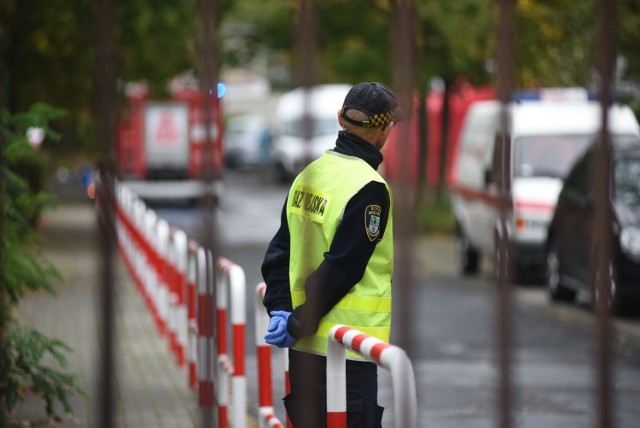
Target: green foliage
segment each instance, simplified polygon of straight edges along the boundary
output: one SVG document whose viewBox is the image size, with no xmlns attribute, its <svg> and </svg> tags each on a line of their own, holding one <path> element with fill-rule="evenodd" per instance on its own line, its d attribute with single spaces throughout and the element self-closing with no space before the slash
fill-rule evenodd
<svg viewBox="0 0 640 428">
<path fill-rule="evenodd" d="M 317 55 L 316 60 L 318 79 L 323 82 L 355 82 L 363 80 L 389 81 L 392 70 L 389 52 L 394 40 L 389 37 L 392 20 L 391 1 L 351 0 L 327 0 L 322 2 L 314 2 L 316 17 Z M 288 81 L 278 83 L 294 87 L 299 80 L 297 63 L 299 46 L 298 25 L 298 3 L 293 1 L 271 0 L 234 2 L 224 22 L 227 28 L 225 59 L 232 57 L 233 65 L 248 66 L 253 58 L 245 57 L 245 64 L 239 63 L 238 46 L 258 56 L 266 57 L 271 69 L 286 68 Z"/>
<path fill-rule="evenodd" d="M 546 87 L 561 86 L 574 86 L 589 87 L 594 61 L 595 21 L 593 0 L 585 0 L 578 2 L 572 0 L 520 1 L 516 11 L 514 27 L 514 65 L 516 86 L 529 88 L 541 85 Z"/>
<path fill-rule="evenodd" d="M 449 235 L 453 234 L 455 230 L 454 218 L 452 214 L 450 202 L 448 197 L 433 203 L 421 205 L 417 210 L 416 225 L 417 229 L 422 231 L 427 234 L 436 235 L 442 234 Z"/>
<path fill-rule="evenodd" d="M 256 59 L 264 60 L 271 80 L 276 86 L 291 86 L 294 63 L 295 35 L 295 17 L 297 13 L 295 6 L 295 2 L 278 0 L 264 0 L 260 1 L 237 1 L 232 4 L 224 18 L 222 30 L 223 64 L 226 67 L 250 68 Z"/>
<path fill-rule="evenodd" d="M 11 266 L 4 279 L 5 281 L 6 292 L 10 302 L 15 305 L 25 294 L 27 290 L 36 291 L 42 289 L 54 295 L 55 291 L 51 285 L 50 278 L 60 278 L 59 274 L 55 268 L 46 261 L 38 257 L 34 257 L 33 250 L 18 247 L 14 245 L 10 247 L 12 251 L 6 254 L 6 260 L 7 266 Z"/>
<path fill-rule="evenodd" d="M 66 111 L 40 103 L 35 103 L 27 113 L 11 115 L 5 111 L 0 113 L 0 119 L 2 126 L 0 131 L 5 145 L 2 156 L 7 159 L 7 164 L 2 166 L 3 179 L 9 196 L 4 203 L 5 214 L 8 222 L 16 225 L 16 229 L 6 232 L 11 234 L 15 233 L 20 237 L 24 236 L 26 231 L 22 221 L 34 224 L 43 208 L 51 204 L 51 197 L 43 192 L 45 167 L 42 154 L 38 152 L 27 143 L 26 130 L 31 127 L 38 127 L 44 130 L 46 138 L 54 142 L 59 140 L 60 134 L 49 126 L 49 122 L 65 117 Z"/>
<path fill-rule="evenodd" d="M 363 0 L 352 1 L 338 0 L 317 2 L 317 38 L 321 57 L 319 62 L 324 80 L 353 83 L 369 80 L 390 82 L 393 68 L 391 51 L 394 44 L 392 28 L 393 18 L 391 2 Z"/>
<path fill-rule="evenodd" d="M 419 36 L 417 53 L 419 57 L 419 78 L 424 82 L 434 75 L 440 76 L 448 82 L 453 82 L 459 75 L 465 75 L 472 83 L 485 84 L 492 78 L 488 71 L 488 61 L 492 60 L 495 47 L 495 30 L 497 19 L 495 6 L 483 0 L 460 0 L 455 2 L 447 1 L 420 2 L 415 5 L 419 21 L 416 26 Z"/>
<path fill-rule="evenodd" d="M 11 410 L 28 390 L 36 390 L 44 396 L 46 412 L 52 416 L 55 402 L 60 402 L 66 411 L 70 410 L 67 394 L 73 389 L 77 389 L 76 376 L 44 364 L 51 358 L 64 368 L 67 362 L 63 354 L 71 349 L 59 340 L 47 338 L 35 330 L 20 328 L 13 318 L 14 309 L 27 292 L 43 290 L 55 294 L 50 280 L 60 276 L 53 266 L 42 258 L 34 221 L 43 208 L 52 204 L 52 198 L 39 187 L 35 188 L 28 180 L 30 174 L 37 171 L 22 168 L 30 162 L 37 167 L 40 154 L 29 145 L 25 131 L 30 127 L 41 127 L 49 139 L 55 140 L 60 137 L 49 125 L 51 121 L 63 118 L 65 111 L 37 102 L 25 113 L 12 115 L 5 111 L 0 114 L 1 151 L 0 180 L 1 221 L 0 262 L 0 367 L 0 426 L 6 425 L 6 412 Z"/>
<path fill-rule="evenodd" d="M 197 49 L 195 43 L 195 22 L 197 15 L 194 9 L 197 1 L 178 1 L 137 0 L 117 3 L 117 16 L 116 37 L 118 48 L 119 66 L 118 75 L 124 82 L 147 80 L 154 96 L 166 95 L 166 84 L 170 78 L 185 70 L 197 68 Z"/>
<path fill-rule="evenodd" d="M 65 353 L 73 350 L 60 340 L 48 338 L 36 330 L 27 328 L 13 328 L 3 340 L 3 345 L 8 347 L 8 357 L 4 367 L 8 368 L 8 375 L 4 385 L 0 384 L 0 396 L 4 398 L 6 407 L 11 410 L 27 392 L 27 385 L 30 385 L 29 392 L 35 392 L 41 394 L 45 402 L 46 413 L 50 416 L 54 414 L 54 406 L 56 402 L 60 403 L 66 412 L 73 411 L 67 396 L 74 391 L 86 396 L 86 392 L 77 386 L 78 376 L 61 370 L 66 368 L 67 364 Z M 49 358 L 53 359 L 62 369 L 53 368 L 42 363 Z"/>
<path fill-rule="evenodd" d="M 95 2 L 88 0 L 3 0 L 0 4 L 0 80 L 5 82 L 0 91 L 10 111 L 24 111 L 37 99 L 65 107 L 71 114 L 59 122 L 64 137 L 60 146 L 71 151 L 96 149 L 94 119 L 91 114 L 94 98 L 96 21 Z M 514 37 L 514 81 L 518 87 L 569 85 L 588 86 L 592 83 L 595 45 L 596 13 L 594 0 L 517 0 L 515 4 Z M 200 57 L 197 46 L 198 0 L 129 0 L 115 3 L 115 47 L 117 76 L 121 82 L 148 80 L 154 97 L 163 95 L 168 78 L 189 69 L 197 70 Z M 416 86 L 422 91 L 433 76 L 441 76 L 448 84 L 465 75 L 472 83 L 487 84 L 494 80 L 495 41 L 498 12 L 497 4 L 483 0 L 432 0 L 415 2 L 415 21 Z M 390 82 L 393 74 L 394 35 L 393 10 L 397 2 L 390 0 L 325 0 L 314 3 L 316 11 L 318 79 L 324 82 L 351 82 L 374 79 Z M 296 52 L 300 38 L 296 35 L 299 0 L 222 0 L 217 2 L 221 21 L 214 26 L 220 33 L 220 50 L 223 67 L 248 67 L 264 63 L 269 77 L 279 86 L 296 84 Z M 636 0 L 620 0 L 616 2 L 616 27 L 617 53 L 627 61 L 622 79 L 640 83 L 640 3 Z"/>
<path fill-rule="evenodd" d="M 95 33 L 93 2 L 89 0 L 2 0 L 0 9 L 0 52 L 2 56 L 0 70 L 5 83 L 1 90 L 5 108 L 12 112 L 26 111 L 37 99 L 52 105 L 62 106 L 72 113 L 58 122 L 66 137 L 61 145 L 66 148 L 77 145 L 90 145 L 85 140 L 93 137 L 82 132 L 89 118 L 84 113 L 91 108 L 94 80 L 95 52 L 93 48 Z"/>
<path fill-rule="evenodd" d="M 634 99 L 626 101 L 627 102 L 634 113 L 636 117 L 636 118 L 640 123 L 640 99 Z"/>
<path fill-rule="evenodd" d="M 620 53 L 627 61 L 625 77 L 640 84 L 640 56 L 638 48 L 640 45 L 640 33 L 638 30 L 640 27 L 640 1 L 636 0 L 619 0 L 616 2 L 617 24 L 617 43 Z"/>
</svg>

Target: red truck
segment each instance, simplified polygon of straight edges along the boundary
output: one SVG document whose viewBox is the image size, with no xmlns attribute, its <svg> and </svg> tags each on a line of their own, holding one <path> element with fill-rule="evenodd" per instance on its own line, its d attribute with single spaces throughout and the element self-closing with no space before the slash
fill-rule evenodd
<svg viewBox="0 0 640 428">
<path fill-rule="evenodd" d="M 210 150 L 210 157 L 213 161 L 214 178 L 220 178 L 223 168 L 222 145 L 222 115 L 220 98 L 223 94 L 223 87 L 219 86 L 215 94 L 211 93 L 211 107 L 213 115 L 209 132 L 210 143 L 206 144 L 207 135 L 205 124 L 203 96 L 194 79 L 182 76 L 171 81 L 171 99 L 166 101 L 149 100 L 147 86 L 143 83 L 128 84 L 125 93 L 128 100 L 128 107 L 123 113 L 117 123 L 117 164 L 120 178 L 132 191 L 145 200 L 180 201 L 196 201 L 203 193 L 205 188 L 201 180 L 204 176 L 206 161 L 206 150 Z"/>
</svg>

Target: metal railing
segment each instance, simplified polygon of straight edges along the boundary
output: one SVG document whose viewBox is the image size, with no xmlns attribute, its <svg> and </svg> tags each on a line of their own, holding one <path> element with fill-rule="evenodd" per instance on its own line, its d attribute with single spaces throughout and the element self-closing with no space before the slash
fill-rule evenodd
<svg viewBox="0 0 640 428">
<path fill-rule="evenodd" d="M 327 426 L 331 428 L 347 427 L 346 354 L 347 349 L 363 357 L 390 372 L 393 386 L 394 408 L 394 421 L 396 427 L 409 428 L 418 428 L 416 384 L 413 367 L 405 351 L 401 348 L 367 335 L 355 329 L 342 325 L 337 325 L 331 328 L 328 338 L 327 359 Z"/>
</svg>

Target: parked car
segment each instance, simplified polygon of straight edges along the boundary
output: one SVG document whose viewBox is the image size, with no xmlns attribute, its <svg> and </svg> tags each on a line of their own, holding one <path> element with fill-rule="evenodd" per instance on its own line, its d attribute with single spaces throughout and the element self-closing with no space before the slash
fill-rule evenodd
<svg viewBox="0 0 640 428">
<path fill-rule="evenodd" d="M 248 114 L 231 117 L 226 123 L 223 141 L 223 153 L 226 167 L 235 168 L 249 168 L 263 166 L 267 165 L 271 141 L 271 133 L 267 121 L 260 115 Z"/>
<path fill-rule="evenodd" d="M 595 147 L 591 147 L 576 163 L 570 172 L 560 193 L 546 242 L 546 280 L 551 300 L 573 301 L 578 293 L 584 293 L 594 301 L 593 284 L 595 260 L 600 246 L 594 239 L 594 222 L 595 204 L 593 186 Z M 610 187 L 611 197 L 609 201 L 611 216 L 610 228 L 613 239 L 609 273 L 609 283 L 611 294 L 609 304 L 613 312 L 623 312 L 640 299 L 640 149 L 636 136 L 613 137 L 613 148 Z"/>
<path fill-rule="evenodd" d="M 298 88 L 284 94 L 279 99 L 276 111 L 276 131 L 270 156 L 272 165 L 280 181 L 287 181 L 293 179 L 303 168 L 307 162 L 316 159 L 328 149 L 333 148 L 340 128 L 337 117 L 338 112 L 351 85 L 343 84 L 325 84 L 315 86 L 309 93 L 307 98 L 303 88 Z M 306 111 L 311 118 L 311 139 L 305 139 L 305 124 L 303 118 Z M 307 100 L 309 105 L 304 108 Z"/>
<path fill-rule="evenodd" d="M 507 108 L 508 122 L 507 144 L 497 144 L 501 140 L 500 105 L 499 101 L 480 101 L 473 103 L 465 117 L 458 144 L 458 149 L 453 158 L 450 188 L 458 241 L 460 271 L 466 275 L 478 273 L 481 255 L 495 262 L 501 230 L 499 226 L 500 215 L 499 198 L 501 164 L 506 160 L 510 165 L 508 181 L 511 193 L 507 215 L 506 239 L 513 250 L 511 256 L 516 274 L 525 275 L 529 278 L 543 276 L 545 259 L 544 245 L 549 225 L 563 181 L 574 162 L 586 151 L 599 130 L 600 105 L 589 99 L 585 91 L 580 99 L 581 92 L 571 87 L 567 99 L 562 99 L 563 91 L 551 91 L 552 99 L 544 97 L 510 102 Z M 614 104 L 609 111 L 611 133 L 617 136 L 632 135 L 638 138 L 640 130 L 637 120 L 628 106 Z"/>
</svg>

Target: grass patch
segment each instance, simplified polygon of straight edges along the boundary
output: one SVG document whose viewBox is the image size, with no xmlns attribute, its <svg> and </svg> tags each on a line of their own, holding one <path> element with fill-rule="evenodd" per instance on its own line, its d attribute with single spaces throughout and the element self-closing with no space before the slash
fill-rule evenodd
<svg viewBox="0 0 640 428">
<path fill-rule="evenodd" d="M 449 198 L 443 198 L 444 200 L 437 202 L 433 201 L 429 202 L 425 202 L 422 206 L 416 209 L 416 224 L 417 228 L 421 233 L 428 234 L 453 234 L 455 231 L 455 223 Z"/>
</svg>

